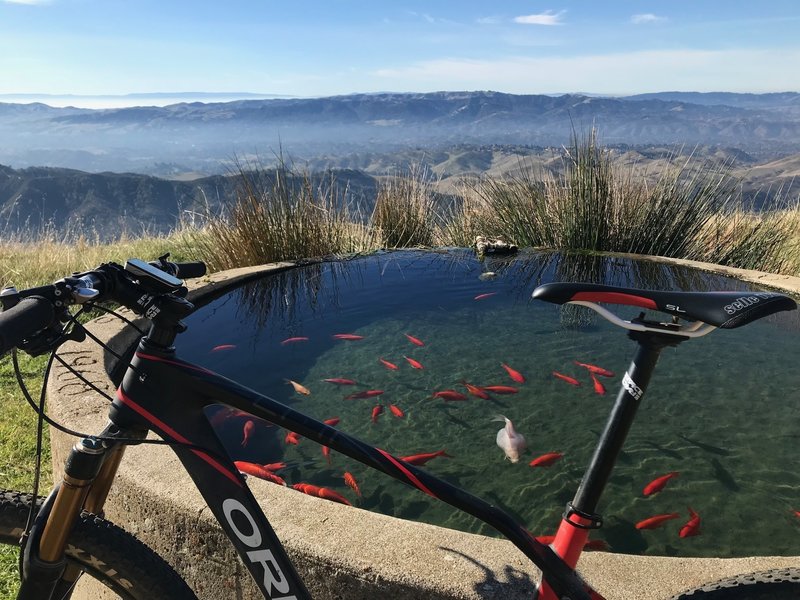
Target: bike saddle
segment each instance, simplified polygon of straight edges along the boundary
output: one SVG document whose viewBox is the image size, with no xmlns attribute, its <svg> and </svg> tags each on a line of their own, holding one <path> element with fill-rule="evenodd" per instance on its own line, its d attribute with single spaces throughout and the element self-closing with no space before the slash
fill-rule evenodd
<svg viewBox="0 0 800 600">
<path fill-rule="evenodd" d="M 797 309 L 797 304 L 792 298 L 778 293 L 741 291 L 699 292 L 656 291 L 583 283 L 563 283 L 555 282 L 538 286 L 533 293 L 533 298 L 559 304 L 574 302 L 595 304 L 602 303 L 629 305 L 663 312 L 685 319 L 702 322 L 715 327 L 730 329 L 745 325 L 760 318 L 780 311 Z"/>
</svg>

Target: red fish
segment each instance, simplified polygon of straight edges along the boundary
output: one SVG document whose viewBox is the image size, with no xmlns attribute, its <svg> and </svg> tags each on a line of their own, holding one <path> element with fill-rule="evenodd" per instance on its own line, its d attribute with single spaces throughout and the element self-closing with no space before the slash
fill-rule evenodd
<svg viewBox="0 0 800 600">
<path fill-rule="evenodd" d="M 669 480 L 679 475 L 679 472 L 671 472 L 655 479 L 645 486 L 643 490 L 643 496 L 649 496 L 659 492 L 664 488 Z"/>
<path fill-rule="evenodd" d="M 281 485 L 285 486 L 286 484 L 285 480 L 266 468 L 260 465 L 244 461 L 234 461 L 235 466 L 240 472 Z"/>
<path fill-rule="evenodd" d="M 497 292 L 494 292 L 490 293 L 486 293 L 480 294 L 474 297 L 474 300 L 478 301 L 481 300 L 491 297 L 497 294 Z"/>
<path fill-rule="evenodd" d="M 346 399 L 360 399 L 373 397 L 378 396 L 384 393 L 384 390 L 367 390 L 365 391 L 357 392 L 349 395 L 344 398 Z"/>
<path fill-rule="evenodd" d="M 552 374 L 556 377 L 572 385 L 576 386 L 580 386 L 581 384 L 579 381 L 569 376 L 560 373 L 556 371 L 553 371 Z"/>
<path fill-rule="evenodd" d="M 699 515 L 689 506 L 690 519 L 681 529 L 679 533 L 679 537 L 683 538 L 696 536 L 700 534 L 700 524 L 701 520 Z"/>
<path fill-rule="evenodd" d="M 393 415 L 399 418 L 404 418 L 405 414 L 400 408 L 393 404 L 389 404 L 389 408 Z"/>
<path fill-rule="evenodd" d="M 212 348 L 212 352 L 231 350 L 236 348 L 236 345 L 230 344 L 221 344 L 223 345 L 218 345 Z"/>
<path fill-rule="evenodd" d="M 376 423 L 378 419 L 378 416 L 383 413 L 383 406 L 379 404 L 372 408 L 371 419 L 373 423 Z"/>
<path fill-rule="evenodd" d="M 468 383 L 464 381 L 460 382 L 466 387 L 469 393 L 476 397 L 483 399 L 489 399 L 489 395 L 481 388 Z"/>
<path fill-rule="evenodd" d="M 246 447 L 249 441 L 255 430 L 255 423 L 253 420 L 249 420 L 244 423 L 243 428 L 243 438 L 241 442 L 241 446 Z"/>
<path fill-rule="evenodd" d="M 669 520 L 675 519 L 680 517 L 680 513 L 671 513 L 667 514 L 661 514 L 642 520 L 635 525 L 636 529 L 642 530 L 643 529 L 654 529 L 660 527 L 664 523 Z"/>
<path fill-rule="evenodd" d="M 282 345 L 285 345 L 293 343 L 308 341 L 310 339 L 307 337 L 297 336 L 299 337 L 292 337 L 285 339 L 279 343 Z"/>
<path fill-rule="evenodd" d="M 488 386 L 481 386 L 482 390 L 490 392 L 501 395 L 514 394 L 518 393 L 518 389 L 512 386 L 496 385 L 492 385 Z"/>
<path fill-rule="evenodd" d="M 323 445 L 321 446 L 322 450 L 322 453 L 326 460 L 329 466 L 331 463 L 331 459 L 330 455 L 331 449 L 327 446 Z"/>
<path fill-rule="evenodd" d="M 453 456 L 447 454 L 445 450 L 441 450 L 436 452 L 416 454 L 403 457 L 399 459 L 411 465 L 419 466 L 425 464 L 432 459 L 438 457 L 444 457 L 453 458 Z"/>
<path fill-rule="evenodd" d="M 398 366 L 382 358 L 379 358 L 379 360 L 387 369 L 392 370 L 398 370 L 399 368 Z"/>
<path fill-rule="evenodd" d="M 323 422 L 327 425 L 331 426 L 331 427 L 335 426 L 340 422 L 340 418 L 338 417 L 332 417 L 334 418 L 327 419 Z"/>
<path fill-rule="evenodd" d="M 406 333 L 407 334 L 404 334 L 411 343 L 416 345 L 419 346 L 424 346 L 425 344 L 424 342 L 417 338 Z"/>
<path fill-rule="evenodd" d="M 355 385 L 357 382 L 351 379 L 339 378 L 327 378 L 322 381 L 338 385 Z"/>
<path fill-rule="evenodd" d="M 353 490 L 358 497 L 363 497 L 361 492 L 358 484 L 356 480 L 353 475 L 349 472 L 345 472 L 343 476 L 345 484 Z"/>
<path fill-rule="evenodd" d="M 575 364 L 582 367 L 587 369 L 592 373 L 606 377 L 613 377 L 614 373 L 608 370 L 598 366 L 590 364 L 583 363 L 576 361 L 574 361 Z"/>
<path fill-rule="evenodd" d="M 276 463 L 270 463 L 261 465 L 263 468 L 273 472 L 283 469 L 287 467 L 287 463 L 283 462 L 278 462 Z"/>
<path fill-rule="evenodd" d="M 793 510 L 794 515 L 799 518 L 800 518 L 800 511 L 795 510 L 794 512 Z"/>
<path fill-rule="evenodd" d="M 463 394 L 454 390 L 443 390 L 434 393 L 432 397 L 437 398 L 441 398 L 446 401 L 465 401 L 469 398 Z"/>
<path fill-rule="evenodd" d="M 285 443 L 289 444 L 298 445 L 299 443 L 299 436 L 296 432 L 290 431 L 288 431 L 285 437 Z"/>
<path fill-rule="evenodd" d="M 590 376 L 593 382 L 594 391 L 600 395 L 606 395 L 606 390 L 602 383 L 600 382 L 594 374 L 590 372 Z"/>
<path fill-rule="evenodd" d="M 422 370 L 423 369 L 424 369 L 423 365 L 414 359 L 404 356 L 404 357 L 413 368 Z"/>
<path fill-rule="evenodd" d="M 562 453 L 555 452 L 551 452 L 542 455 L 532 460 L 529 464 L 529 466 L 534 467 L 548 467 L 555 463 L 563 457 Z"/>
<path fill-rule="evenodd" d="M 505 369 L 512 380 L 518 383 L 524 383 L 526 380 L 524 376 L 520 373 L 504 363 L 501 363 L 501 366 Z"/>
<path fill-rule="evenodd" d="M 353 334 L 349 334 L 346 333 L 342 334 L 334 334 L 332 337 L 336 339 L 350 341 L 355 341 L 364 339 L 364 336 Z"/>
<path fill-rule="evenodd" d="M 351 506 L 350 502 L 340 494 L 331 489 L 317 486 L 310 484 L 305 484 L 301 483 L 292 485 L 293 488 L 306 494 L 322 498 L 341 503 L 346 505 Z"/>
</svg>

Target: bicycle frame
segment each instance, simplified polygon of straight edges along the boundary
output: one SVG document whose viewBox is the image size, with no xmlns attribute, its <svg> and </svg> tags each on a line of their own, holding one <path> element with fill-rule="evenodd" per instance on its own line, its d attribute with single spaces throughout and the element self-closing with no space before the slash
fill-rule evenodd
<svg viewBox="0 0 800 600">
<path fill-rule="evenodd" d="M 540 543 L 508 514 L 468 493 L 396 458 L 386 451 L 371 446 L 254 391 L 206 369 L 177 359 L 172 351 L 150 343 L 146 337 L 140 344 L 118 390 L 110 412 L 111 421 L 123 430 L 147 428 L 154 431 L 165 439 L 207 448 L 208 452 L 176 445 L 174 450 L 266 598 L 290 600 L 310 597 L 271 526 L 214 431 L 205 412 L 209 405 L 225 404 L 295 432 L 395 478 L 480 519 L 501 532 L 545 573 L 552 588 L 559 596 L 599 598 L 551 548 Z"/>
</svg>

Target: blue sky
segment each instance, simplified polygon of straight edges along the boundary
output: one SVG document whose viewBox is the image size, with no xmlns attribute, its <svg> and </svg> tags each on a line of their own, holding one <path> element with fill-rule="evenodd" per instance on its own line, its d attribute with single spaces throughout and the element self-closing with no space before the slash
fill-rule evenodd
<svg viewBox="0 0 800 600">
<path fill-rule="evenodd" d="M 800 91 L 800 1 L 792 0 L 762 2 L 727 0 L 525 2 L 330 0 L 321 1 L 227 0 L 223 2 L 169 0 L 0 0 L 0 93 L 85 95 L 197 91 L 319 96 L 378 91 L 495 90 L 513 93 L 585 92 L 617 95 L 667 90 L 757 92 Z"/>
</svg>

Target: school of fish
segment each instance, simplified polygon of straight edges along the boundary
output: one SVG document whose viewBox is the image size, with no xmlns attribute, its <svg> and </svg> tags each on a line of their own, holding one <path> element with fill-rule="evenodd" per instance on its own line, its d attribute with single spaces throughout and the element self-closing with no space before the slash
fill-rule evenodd
<svg viewBox="0 0 800 600">
<path fill-rule="evenodd" d="M 527 382 L 526 376 L 506 362 L 500 362 L 499 367 L 515 385 L 496 383 L 480 385 L 461 380 L 457 383 L 466 391 L 450 388 L 431 390 L 429 399 L 452 403 L 467 402 L 470 396 L 483 400 L 490 400 L 493 395 L 511 395 L 520 392 L 519 386 Z M 336 490 L 304 482 L 298 482 L 290 485 L 276 472 L 287 468 L 287 462 L 267 463 L 261 464 L 238 460 L 234 463 L 241 473 L 292 488 L 303 493 L 347 505 L 351 505 L 350 501 Z M 496 415 L 493 420 L 502 422 L 503 426 L 496 433 L 495 441 L 505 459 L 517 464 L 530 445 L 525 436 L 518 431 L 512 420 L 504 415 Z M 615 373 L 600 366 L 575 360 L 572 374 L 552 370 L 552 376 L 557 380 L 577 388 L 582 386 L 581 373 L 587 375 L 594 393 L 601 396 L 606 394 L 605 387 L 599 378 L 613 378 Z M 231 419 L 243 419 L 240 447 L 247 448 L 260 426 L 267 427 L 271 425 L 235 409 L 224 409 L 212 417 L 211 421 L 214 426 Z M 634 524 L 635 529 L 642 531 L 659 529 L 671 521 L 680 519 L 682 512 L 676 511 L 646 516 Z M 541 448 L 540 453 L 528 462 L 530 469 L 550 468 L 566 458 L 563 452 Z M 424 466 L 435 458 L 455 458 L 444 449 L 395 457 L 409 465 Z M 688 507 L 688 520 L 677 529 L 678 538 L 689 538 L 702 534 L 700 514 Z M 672 471 L 656 477 L 644 486 L 641 494 L 646 498 L 663 492 L 679 472 Z M 352 472 L 344 471 L 339 475 L 344 487 L 359 501 L 364 496 L 361 487 Z M 384 389 L 361 389 L 343 396 L 344 401 L 376 398 L 386 393 Z M 368 387 L 351 378 L 331 377 L 321 380 L 332 387 L 355 386 Z M 379 367 L 390 371 L 402 371 L 397 360 L 378 355 L 375 362 Z M 290 379 L 284 379 L 298 395 L 309 396 L 312 392 L 306 385 Z M 362 335 L 350 333 L 335 333 L 331 339 L 348 342 L 355 342 L 365 339 Z M 373 425 L 377 425 L 385 408 L 384 404 L 376 403 L 371 407 L 370 420 Z M 398 354 L 408 363 L 407 369 L 426 370 L 421 361 L 405 354 Z M 390 413 L 398 419 L 405 419 L 406 411 L 395 403 L 385 403 Z M 288 430 L 283 441 L 288 446 L 300 444 L 301 436 Z M 322 445 L 322 455 L 328 468 L 333 468 L 334 462 L 330 447 Z M 409 333 L 403 333 L 408 342 L 419 349 L 427 345 L 423 340 Z M 283 346 L 310 341 L 307 336 L 288 337 L 279 343 Z M 587 549 L 609 550 L 608 544 L 602 540 L 587 542 Z M 237 349 L 233 344 L 223 344 L 212 348 L 212 352 L 227 352 Z M 323 421 L 332 428 L 340 423 L 339 416 Z M 541 543 L 551 543 L 553 536 L 535 536 Z M 494 293 L 477 295 L 474 300 L 483 300 L 493 297 Z M 794 516 L 800 519 L 800 511 L 794 511 Z"/>
</svg>

